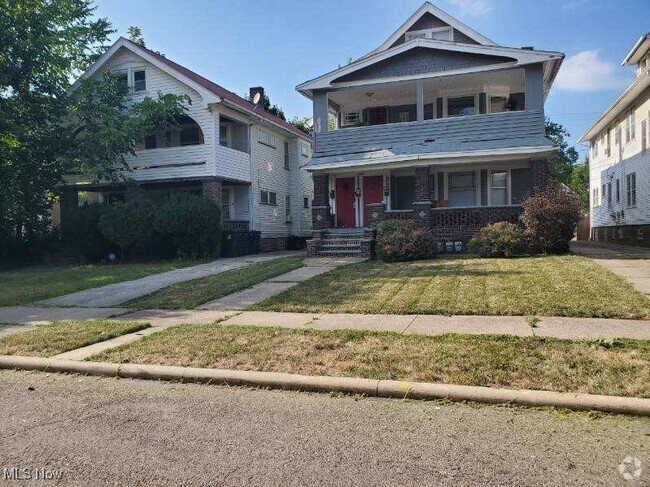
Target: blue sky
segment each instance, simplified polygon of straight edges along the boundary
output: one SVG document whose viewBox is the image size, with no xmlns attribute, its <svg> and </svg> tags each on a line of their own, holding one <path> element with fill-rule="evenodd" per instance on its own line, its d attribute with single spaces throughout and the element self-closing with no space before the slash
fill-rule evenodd
<svg viewBox="0 0 650 487">
<path fill-rule="evenodd" d="M 141 27 L 148 47 L 163 52 L 169 58 L 239 94 L 246 94 L 250 86 L 263 85 L 272 101 L 283 108 L 287 117 L 311 115 L 311 102 L 295 91 L 295 85 L 326 72 L 377 47 L 422 4 L 422 0 L 330 0 L 324 1 L 255 0 L 98 0 L 97 15 L 109 18 L 122 36 L 131 24 Z M 546 115 L 570 129 L 573 144 L 589 125 L 633 79 L 633 70 L 619 66 L 621 61 L 639 37 L 650 29 L 650 0 L 432 0 L 434 4 L 501 45 L 517 47 L 531 45 L 536 48 L 564 52 L 567 57 L 546 104 Z M 583 154 L 584 147 L 577 146 Z"/>
</svg>

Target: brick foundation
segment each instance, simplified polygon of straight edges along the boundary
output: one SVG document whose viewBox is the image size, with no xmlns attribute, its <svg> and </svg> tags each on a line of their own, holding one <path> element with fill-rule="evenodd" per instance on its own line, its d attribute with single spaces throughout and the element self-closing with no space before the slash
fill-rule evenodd
<svg viewBox="0 0 650 487">
<path fill-rule="evenodd" d="M 207 198 L 213 201 L 221 207 L 222 201 L 222 181 L 215 179 L 208 179 L 202 181 L 202 193 L 203 197 Z"/>
<path fill-rule="evenodd" d="M 260 240 L 260 252 L 269 252 L 274 251 L 285 250 L 289 248 L 288 241 L 289 237 L 262 237 Z"/>
<path fill-rule="evenodd" d="M 595 227 L 591 229 L 591 241 L 608 242 L 639 246 L 650 247 L 650 225 L 622 225 L 619 226 Z"/>
</svg>

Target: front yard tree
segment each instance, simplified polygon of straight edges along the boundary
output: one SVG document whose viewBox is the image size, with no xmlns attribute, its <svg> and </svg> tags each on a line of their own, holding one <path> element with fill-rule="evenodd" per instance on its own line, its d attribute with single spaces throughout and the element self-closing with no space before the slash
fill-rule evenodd
<svg viewBox="0 0 650 487">
<path fill-rule="evenodd" d="M 133 151 L 135 137 L 147 130 L 170 122 L 182 107 L 183 100 L 176 97 L 161 97 L 131 105 L 129 111 L 121 112 L 128 106 L 127 93 L 116 93 L 115 81 L 108 78 L 86 83 L 74 100 L 67 96 L 70 80 L 77 77 L 106 50 L 109 37 L 114 31 L 107 19 L 93 17 L 95 9 L 89 0 L 0 0 L 0 259 L 15 258 L 15 251 L 32 247 L 47 232 L 49 207 L 65 174 L 74 171 L 89 173 L 98 178 L 124 177 L 124 171 L 114 169 L 116 164 L 123 169 L 123 154 Z"/>
<path fill-rule="evenodd" d="M 545 124 L 545 135 L 560 148 L 549 160 L 549 167 L 551 175 L 557 182 L 569 185 L 572 172 L 574 167 L 577 163 L 579 155 L 575 148 L 569 145 L 566 139 L 570 135 L 564 126 L 546 119 Z"/>
</svg>

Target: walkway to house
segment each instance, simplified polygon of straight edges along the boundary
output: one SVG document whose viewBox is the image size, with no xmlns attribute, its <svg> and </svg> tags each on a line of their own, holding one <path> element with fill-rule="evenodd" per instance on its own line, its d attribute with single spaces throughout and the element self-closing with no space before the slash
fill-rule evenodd
<svg viewBox="0 0 650 487">
<path fill-rule="evenodd" d="M 363 261 L 364 259 L 323 257 L 305 259 L 304 267 L 292 271 L 267 280 L 250 288 L 201 305 L 198 309 L 211 310 L 243 310 L 254 304 L 261 302 L 283 292 L 288 289 L 311 278 L 328 272 L 342 265 Z"/>
<path fill-rule="evenodd" d="M 36 305 L 47 306 L 97 308 L 104 307 L 113 307 L 129 301 L 152 293 L 170 285 L 218 274 L 254 263 L 264 262 L 292 255 L 301 255 L 302 251 L 288 251 L 259 255 L 254 255 L 232 258 L 223 258 L 212 262 L 152 275 L 136 280 L 123 282 L 82 291 L 37 302 Z"/>
<path fill-rule="evenodd" d="M 650 296 L 650 248 L 641 247 L 602 242 L 573 242 L 570 249 L 577 254 L 592 258 L 595 262 L 627 280 L 640 292 Z"/>
</svg>

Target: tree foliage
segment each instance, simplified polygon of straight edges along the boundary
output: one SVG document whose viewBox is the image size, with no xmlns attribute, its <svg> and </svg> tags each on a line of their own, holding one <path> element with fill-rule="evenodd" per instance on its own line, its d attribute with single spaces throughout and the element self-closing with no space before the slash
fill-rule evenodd
<svg viewBox="0 0 650 487">
<path fill-rule="evenodd" d="M 130 26 L 127 30 L 128 39 L 144 47 L 146 44 L 140 28 L 136 26 Z"/>
<path fill-rule="evenodd" d="M 546 119 L 545 124 L 545 136 L 561 149 L 555 153 L 549 160 L 549 167 L 551 175 L 555 181 L 568 185 L 574 168 L 578 160 L 579 155 L 576 149 L 568 144 L 566 138 L 571 136 L 564 126 Z"/>
<path fill-rule="evenodd" d="M 583 163 L 574 166 L 571 175 L 570 180 L 568 185 L 575 196 L 579 201 L 581 210 L 584 212 L 588 211 L 589 207 L 589 161 L 586 157 Z"/>
</svg>

